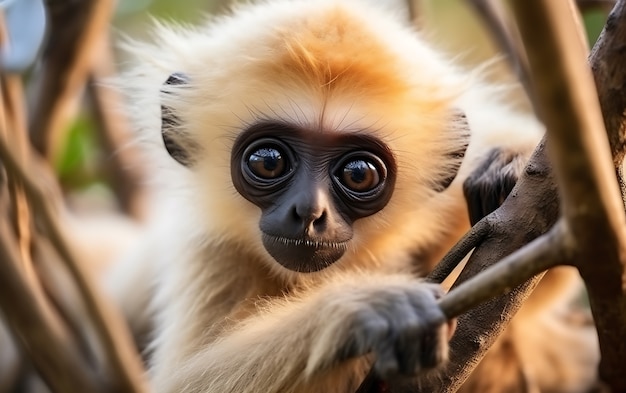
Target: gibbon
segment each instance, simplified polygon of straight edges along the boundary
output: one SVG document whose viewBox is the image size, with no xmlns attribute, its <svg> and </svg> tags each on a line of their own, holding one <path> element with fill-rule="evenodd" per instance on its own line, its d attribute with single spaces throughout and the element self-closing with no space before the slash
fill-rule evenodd
<svg viewBox="0 0 626 393">
<path fill-rule="evenodd" d="M 114 268 L 105 281 L 108 290 L 123 308 L 137 334 L 146 339 L 151 381 L 156 392 L 278 392 L 355 392 L 372 366 L 383 379 L 395 375 L 417 378 L 445 362 L 454 322 L 446 321 L 436 303 L 443 290 L 421 279 L 471 224 L 491 211 L 504 199 L 543 132 L 540 124 L 500 103 L 499 90 L 482 82 L 480 74 L 464 71 L 432 47 L 397 16 L 364 1 L 334 0 L 274 0 L 241 6 L 201 27 L 157 26 L 154 44 L 130 43 L 130 52 L 140 60 L 121 81 L 129 96 L 129 110 L 147 148 L 160 194 L 146 239 Z M 593 382 L 598 355 L 593 338 L 569 333 L 566 349 L 558 338 L 543 337 L 543 320 L 556 321 L 555 310 L 572 298 L 574 274 L 565 270 L 551 274 L 551 287 L 523 311 L 484 363 L 466 384 L 476 391 L 503 391 L 509 388 L 505 373 L 512 348 L 525 347 L 515 357 L 515 370 L 544 391 L 582 391 Z"/>
</svg>

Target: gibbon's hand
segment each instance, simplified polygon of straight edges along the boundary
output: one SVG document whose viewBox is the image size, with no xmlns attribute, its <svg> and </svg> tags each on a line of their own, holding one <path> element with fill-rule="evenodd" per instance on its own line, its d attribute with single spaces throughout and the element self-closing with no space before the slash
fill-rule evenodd
<svg viewBox="0 0 626 393">
<path fill-rule="evenodd" d="M 437 367 L 448 358 L 448 342 L 454 331 L 455 321 L 447 321 L 436 301 L 444 293 L 438 285 L 420 283 L 409 287 L 405 286 L 399 287 L 367 288 L 367 301 L 359 307 L 354 307 L 354 304 L 346 304 L 346 308 L 353 308 L 350 314 L 351 324 L 345 342 L 339 352 L 339 357 L 345 359 L 373 353 L 374 357 L 374 370 L 382 379 L 398 374 L 405 376 L 414 376 L 423 370 Z"/>
<path fill-rule="evenodd" d="M 489 154 L 485 155 L 483 160 L 463 183 L 463 189 L 469 213 L 471 225 L 474 225 L 484 217 L 498 208 L 505 200 L 515 185 L 519 177 L 524 169 L 527 158 L 524 154 L 506 151 L 499 149 L 493 149 Z"/>
</svg>

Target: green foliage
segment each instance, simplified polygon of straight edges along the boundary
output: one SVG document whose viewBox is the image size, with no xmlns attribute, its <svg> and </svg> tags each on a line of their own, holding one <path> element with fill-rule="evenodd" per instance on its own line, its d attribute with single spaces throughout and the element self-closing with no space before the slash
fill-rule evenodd
<svg viewBox="0 0 626 393">
<path fill-rule="evenodd" d="M 93 183 L 98 181 L 98 160 L 100 155 L 98 147 L 98 143 L 94 131 L 94 125 L 92 119 L 85 114 L 81 114 L 74 121 L 66 134 L 66 138 L 57 159 L 55 163 L 55 167 L 62 185 L 66 188 L 74 189 L 87 187 Z"/>
<path fill-rule="evenodd" d="M 587 12 L 583 15 L 583 19 L 586 30 L 587 36 L 588 41 L 590 46 L 593 46 L 604 26 L 607 16 L 605 12 L 601 10 L 596 10 L 594 11 Z"/>
</svg>

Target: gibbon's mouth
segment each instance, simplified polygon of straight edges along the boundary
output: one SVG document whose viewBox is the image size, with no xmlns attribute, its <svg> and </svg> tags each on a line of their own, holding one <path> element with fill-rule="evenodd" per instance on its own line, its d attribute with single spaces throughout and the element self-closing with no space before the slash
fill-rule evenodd
<svg viewBox="0 0 626 393">
<path fill-rule="evenodd" d="M 329 266 L 342 257 L 346 250 L 348 241 L 334 242 L 316 240 L 304 238 L 296 239 L 270 235 L 265 233 L 263 235 L 263 245 L 270 255 L 279 263 L 286 268 L 295 271 L 303 273 L 307 273 L 319 271 Z"/>
</svg>

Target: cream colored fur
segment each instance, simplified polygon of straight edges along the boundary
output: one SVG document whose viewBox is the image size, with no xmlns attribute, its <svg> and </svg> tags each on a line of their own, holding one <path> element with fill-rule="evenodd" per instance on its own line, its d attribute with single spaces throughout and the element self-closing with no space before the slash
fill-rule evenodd
<svg viewBox="0 0 626 393">
<path fill-rule="evenodd" d="M 350 312 L 374 301 L 423 288 L 415 273 L 425 274 L 435 260 L 469 227 L 461 185 L 483 155 L 496 147 L 528 156 L 542 135 L 541 125 L 499 104 L 496 91 L 482 84 L 479 77 L 458 69 L 401 22 L 381 10 L 358 1 L 320 0 L 278 0 L 240 7 L 232 17 L 217 18 L 201 28 L 158 27 L 154 44 L 130 43 L 130 51 L 139 61 L 122 82 L 129 95 L 129 110 L 153 156 L 155 179 L 162 184 L 154 225 L 136 251 L 123 260 L 109 278 L 108 286 L 137 326 L 154 316 L 155 334 L 150 349 L 150 375 L 156 392 L 353 392 L 373 360 L 367 357 L 337 363 L 333 352 L 350 327 Z M 333 265 L 318 273 L 300 274 L 283 269 L 263 248 L 259 231 L 260 209 L 237 194 L 230 177 L 230 153 L 235 138 L 248 125 L 263 119 L 279 119 L 314 130 L 324 127 L 340 133 L 371 132 L 391 147 L 398 163 L 397 183 L 391 201 L 382 211 L 354 223 L 354 236 L 345 255 Z M 185 130 L 202 149 L 193 170 L 180 165 L 167 155 L 161 140 L 161 104 L 173 107 Z M 444 154 L 463 142 L 461 128 L 451 122 L 451 113 L 466 112 L 472 138 L 459 175 L 445 192 L 434 192 L 430 186 L 435 177 L 451 171 Z M 168 86 L 169 95 L 160 93 L 169 74 L 182 71 L 191 81 L 183 87 Z M 420 266 L 409 266 L 409 253 L 419 248 L 432 257 Z M 487 372 L 479 378 L 498 378 Z"/>
</svg>

